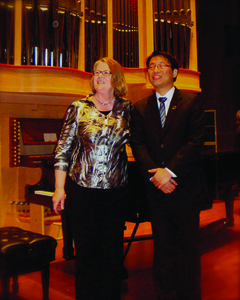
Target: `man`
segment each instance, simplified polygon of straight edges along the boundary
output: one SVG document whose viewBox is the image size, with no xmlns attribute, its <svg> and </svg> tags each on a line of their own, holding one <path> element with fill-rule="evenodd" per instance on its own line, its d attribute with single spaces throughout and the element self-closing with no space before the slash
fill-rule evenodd
<svg viewBox="0 0 240 300">
<path fill-rule="evenodd" d="M 154 242 L 153 276 L 158 300 L 201 300 L 200 271 L 200 257 L 198 241 L 199 237 L 199 214 L 202 204 L 205 200 L 207 192 L 205 188 L 203 173 L 201 169 L 200 154 L 204 139 L 204 112 L 202 108 L 202 103 L 199 96 L 179 90 L 173 86 L 178 74 L 178 64 L 175 58 L 164 52 L 154 51 L 147 59 L 147 64 L 149 80 L 155 89 L 154 94 L 135 103 L 132 118 L 132 139 L 131 144 L 134 155 L 144 177 L 146 184 L 147 196 L 149 203 Z"/>
</svg>

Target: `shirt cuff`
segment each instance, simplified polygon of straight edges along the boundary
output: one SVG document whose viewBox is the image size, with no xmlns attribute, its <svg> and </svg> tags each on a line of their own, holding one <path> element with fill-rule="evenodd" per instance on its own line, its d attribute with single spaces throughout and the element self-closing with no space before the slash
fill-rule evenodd
<svg viewBox="0 0 240 300">
<path fill-rule="evenodd" d="M 170 173 L 173 178 L 176 178 L 177 176 L 177 175 L 167 168 L 165 167 L 166 170 Z"/>
</svg>

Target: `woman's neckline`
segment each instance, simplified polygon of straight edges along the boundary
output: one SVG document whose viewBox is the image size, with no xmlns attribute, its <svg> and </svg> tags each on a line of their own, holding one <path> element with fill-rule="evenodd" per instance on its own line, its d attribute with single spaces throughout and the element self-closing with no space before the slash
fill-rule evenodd
<svg viewBox="0 0 240 300">
<path fill-rule="evenodd" d="M 99 110 L 99 112 L 105 115 L 108 115 L 111 111 L 112 110 L 107 111 L 103 111 Z"/>
<path fill-rule="evenodd" d="M 113 109 L 115 105 L 115 102 L 117 98 L 116 96 L 114 97 L 112 105 L 112 108 L 106 107 L 109 105 L 102 105 L 96 101 L 95 103 L 95 99 L 93 102 L 93 100 L 95 97 L 96 99 L 95 94 L 91 94 L 93 95 L 90 95 L 89 99 L 94 105 L 98 111 L 106 115 L 110 113 Z"/>
</svg>

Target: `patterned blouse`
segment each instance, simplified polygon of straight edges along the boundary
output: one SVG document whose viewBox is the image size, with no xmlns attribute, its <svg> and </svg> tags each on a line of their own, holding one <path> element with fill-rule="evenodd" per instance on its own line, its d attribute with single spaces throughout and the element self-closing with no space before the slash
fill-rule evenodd
<svg viewBox="0 0 240 300">
<path fill-rule="evenodd" d="M 75 182 L 84 187 L 105 189 L 118 188 L 126 185 L 127 181 L 127 163 L 126 144 L 130 139 L 130 129 L 129 125 L 132 106 L 131 102 L 117 96 L 112 111 L 105 115 L 98 110 L 93 102 L 89 100 L 90 94 L 86 98 L 74 101 L 67 111 L 57 146 L 55 152 L 55 169 L 66 171 Z"/>
</svg>

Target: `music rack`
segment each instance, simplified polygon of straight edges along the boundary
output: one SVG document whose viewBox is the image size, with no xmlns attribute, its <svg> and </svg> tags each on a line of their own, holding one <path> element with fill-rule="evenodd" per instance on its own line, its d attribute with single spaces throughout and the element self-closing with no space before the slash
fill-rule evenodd
<svg viewBox="0 0 240 300">
<path fill-rule="evenodd" d="M 29 166 L 34 167 L 41 166 L 44 160 L 53 159 L 53 154 L 57 141 L 59 137 L 62 125 L 62 119 L 29 118 L 9 118 L 9 134 L 10 148 L 9 155 L 10 167 Z"/>
</svg>

